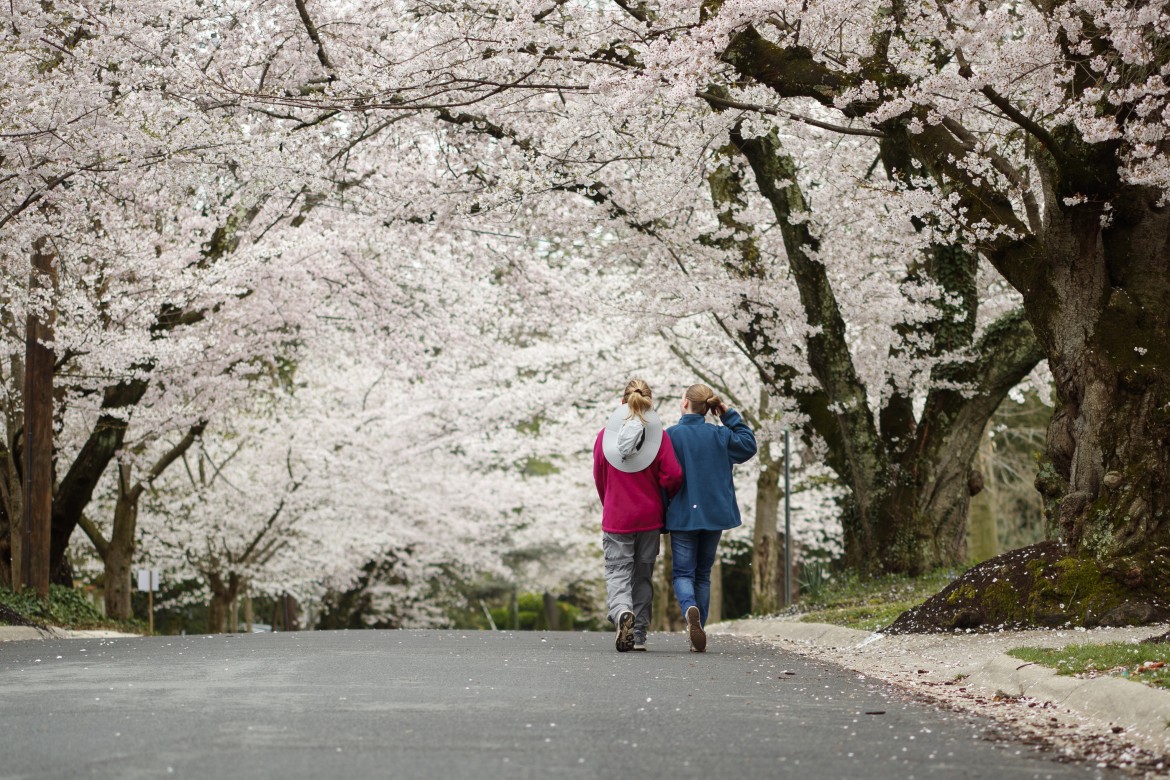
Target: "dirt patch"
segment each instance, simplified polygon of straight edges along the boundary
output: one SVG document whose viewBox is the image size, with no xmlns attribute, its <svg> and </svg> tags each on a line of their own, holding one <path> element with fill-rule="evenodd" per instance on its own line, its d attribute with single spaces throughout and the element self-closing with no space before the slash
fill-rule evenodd
<svg viewBox="0 0 1170 780">
<path fill-rule="evenodd" d="M 1103 567 L 1094 561 L 1072 556 L 1064 544 L 1049 541 L 1005 553 L 977 565 L 924 603 L 901 614 L 883 633 L 894 634 L 950 632 L 958 630 L 988 631 L 1007 629 L 1146 625 L 1170 620 L 1170 606 L 1158 589 L 1132 573 L 1131 568 Z"/>
</svg>

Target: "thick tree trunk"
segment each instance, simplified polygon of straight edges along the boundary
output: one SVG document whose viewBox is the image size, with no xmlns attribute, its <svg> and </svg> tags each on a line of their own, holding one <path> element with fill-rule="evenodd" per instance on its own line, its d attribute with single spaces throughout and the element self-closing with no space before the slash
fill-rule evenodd
<svg viewBox="0 0 1170 780">
<path fill-rule="evenodd" d="M 560 630 L 559 619 L 559 612 L 557 600 L 552 594 L 545 592 L 542 595 L 542 606 L 544 614 L 545 623 L 547 630 L 553 631 Z"/>
<path fill-rule="evenodd" d="M 973 497 L 969 511 L 968 521 L 970 558 L 977 563 L 995 557 L 999 552 L 998 525 L 995 504 L 995 498 L 997 491 L 994 480 L 989 480 L 984 491 L 977 497 Z M 985 474 L 987 470 L 982 451 L 979 458 L 981 472 Z"/>
<path fill-rule="evenodd" d="M 23 397 L 25 428 L 23 481 L 24 509 L 21 565 L 24 585 L 33 589 L 43 598 L 48 599 L 50 575 L 50 544 L 53 491 L 53 376 L 55 359 L 52 344 L 55 311 L 51 303 L 43 302 L 47 309 L 42 312 L 30 311 L 27 317 L 24 388 Z M 40 238 L 34 243 L 30 288 L 31 292 L 51 295 L 56 285 L 56 274 L 53 264 L 55 257 L 48 247 L 48 239 Z"/>
<path fill-rule="evenodd" d="M 104 562 L 104 577 L 105 581 L 104 602 L 107 617 L 116 620 L 128 620 L 132 618 L 132 556 L 117 548 L 111 548 Z"/>
<path fill-rule="evenodd" d="M 1131 625 L 1165 621 L 1170 611 L 1170 325 L 1170 209 L 1156 207 L 1155 194 L 1123 193 L 1067 208 L 1058 194 L 1046 210 L 1046 242 L 1028 264 L 1037 270 L 1030 285 L 1019 279 L 1029 315 L 1050 359 L 1058 405 L 1048 431 L 1047 456 L 1035 483 L 1046 499 L 1047 512 L 1062 541 L 1043 543 L 990 560 L 899 620 L 905 630 L 949 630 L 990 625 L 1016 626 Z M 1114 201 L 1111 220 L 1101 204 Z"/>
<path fill-rule="evenodd" d="M 239 575 L 234 573 L 228 575 L 226 583 L 219 573 L 209 573 L 208 580 L 211 592 L 208 614 L 208 633 L 227 633 L 229 608 L 236 599 L 239 593 L 242 581 Z"/>
<path fill-rule="evenodd" d="M 783 471 L 783 460 L 771 456 L 770 445 L 766 444 L 759 449 L 760 472 L 757 478 L 755 524 L 753 540 L 751 605 L 752 613 L 756 615 L 774 614 L 784 606 L 783 575 L 783 540 L 778 531 L 778 515 L 783 492 L 780 482 Z"/>
<path fill-rule="evenodd" d="M 1170 214 L 1170 209 L 1156 206 L 1156 192 L 1129 191 L 1116 198 L 1115 215 L 1106 215 L 1099 204 L 1086 203 L 1052 215 L 1048 289 L 1038 287 L 1024 298 L 1049 355 L 1059 401 L 1048 433 L 1047 460 L 1036 483 L 1047 499 L 1050 518 L 1075 553 L 1092 558 L 1127 585 L 1170 584 L 1170 392 Z"/>
<path fill-rule="evenodd" d="M 119 620 L 128 620 L 132 617 L 131 598 L 131 571 L 135 550 L 136 525 L 141 487 L 130 487 L 131 465 L 121 464 L 119 468 L 119 488 L 110 540 L 105 549 L 104 562 L 106 586 L 105 601 L 107 616 Z"/>
<path fill-rule="evenodd" d="M 209 605 L 208 614 L 208 633 L 214 634 L 219 633 L 226 633 L 228 602 L 223 594 L 213 591 Z"/>
</svg>

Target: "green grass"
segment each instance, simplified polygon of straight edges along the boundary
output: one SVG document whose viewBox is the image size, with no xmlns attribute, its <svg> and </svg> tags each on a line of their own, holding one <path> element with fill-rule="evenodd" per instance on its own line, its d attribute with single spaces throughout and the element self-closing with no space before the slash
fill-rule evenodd
<svg viewBox="0 0 1170 780">
<path fill-rule="evenodd" d="M 919 604 L 942 589 L 961 574 L 962 569 L 939 569 L 917 578 L 895 575 L 865 578 L 855 574 L 840 575 L 827 583 L 815 597 L 807 597 L 800 605 L 802 621 L 826 623 L 874 632 L 887 626 L 904 611 Z"/>
<path fill-rule="evenodd" d="M 1016 658 L 1056 669 L 1059 674 L 1092 676 L 1107 675 L 1138 681 L 1154 687 L 1170 688 L 1170 644 L 1136 644 L 1120 643 L 1074 645 L 1056 649 L 1034 648 L 1019 648 L 1011 650 L 1007 653 Z M 1148 668 L 1145 664 L 1166 664 L 1158 668 Z"/>
<path fill-rule="evenodd" d="M 139 622 L 123 623 L 105 618 L 79 590 L 51 584 L 48 604 L 29 591 L 17 594 L 6 588 L 0 588 L 0 603 L 31 621 L 45 625 L 77 630 L 100 629 L 137 633 L 145 633 L 145 627 Z M 0 616 L 0 625 L 7 624 Z"/>
</svg>

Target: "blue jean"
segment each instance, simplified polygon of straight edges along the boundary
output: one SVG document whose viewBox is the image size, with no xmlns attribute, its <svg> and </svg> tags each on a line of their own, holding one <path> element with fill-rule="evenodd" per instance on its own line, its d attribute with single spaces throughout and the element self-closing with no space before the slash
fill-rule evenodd
<svg viewBox="0 0 1170 780">
<path fill-rule="evenodd" d="M 672 559 L 672 577 L 675 594 L 684 618 L 689 606 L 698 606 L 702 625 L 706 625 L 709 608 L 711 571 L 714 564 L 722 531 L 671 531 L 670 536 Z"/>
</svg>

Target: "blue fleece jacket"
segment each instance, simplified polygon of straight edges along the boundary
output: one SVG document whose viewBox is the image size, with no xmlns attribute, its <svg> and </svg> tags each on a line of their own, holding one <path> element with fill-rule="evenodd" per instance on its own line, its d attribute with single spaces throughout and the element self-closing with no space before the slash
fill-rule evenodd
<svg viewBox="0 0 1170 780">
<path fill-rule="evenodd" d="M 730 409 L 721 417 L 723 427 L 705 423 L 705 416 L 697 414 L 684 414 L 677 425 L 669 428 L 669 436 L 683 473 L 683 483 L 678 493 L 671 499 L 666 511 L 665 528 L 669 531 L 724 530 L 739 526 L 741 521 L 732 478 L 732 465 L 745 462 L 756 454 L 757 446 L 754 434 L 738 412 Z"/>
</svg>

